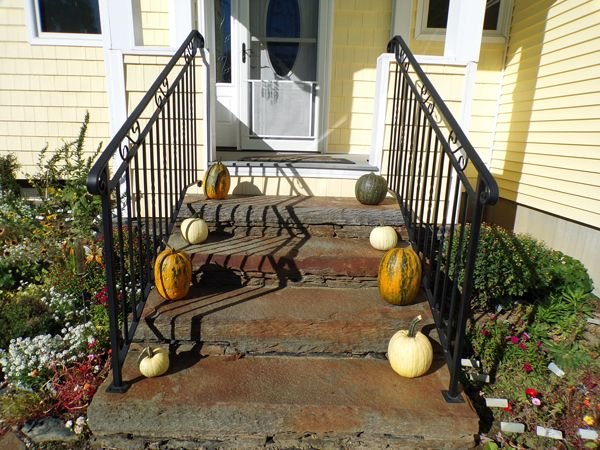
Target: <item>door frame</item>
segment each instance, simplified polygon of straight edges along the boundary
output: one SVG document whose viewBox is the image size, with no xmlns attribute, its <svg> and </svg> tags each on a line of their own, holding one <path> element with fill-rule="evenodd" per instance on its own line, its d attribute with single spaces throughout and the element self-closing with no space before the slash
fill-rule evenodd
<svg viewBox="0 0 600 450">
<path fill-rule="evenodd" d="M 317 65 L 317 73 L 318 93 L 316 101 L 317 113 L 315 126 L 316 152 L 325 153 L 327 148 L 329 106 L 330 100 L 329 96 L 331 76 L 331 60 L 333 36 L 333 22 L 334 0 L 319 0 L 319 15 Z M 211 49 L 215 48 L 215 33 L 214 0 L 197 0 L 198 22 L 205 40 L 208 57 L 208 71 L 210 80 L 216 80 L 216 70 L 212 61 Z M 210 81 L 208 85 L 209 91 L 209 108 L 211 120 L 207 122 L 206 132 L 213 136 L 211 147 L 208 151 L 209 161 L 216 160 L 217 135 L 216 130 L 216 113 L 217 91 L 215 82 Z M 232 112 L 239 121 L 241 104 L 241 93 L 240 77 L 242 68 L 240 63 L 237 69 L 232 66 L 232 71 L 237 70 L 236 74 L 232 74 L 232 85 L 235 79 L 237 83 L 236 98 L 232 105 Z M 241 62 L 241 32 L 232 29 L 232 39 L 231 58 Z M 240 151 L 242 143 L 241 134 L 243 128 L 238 122 L 236 133 L 236 148 Z M 235 3 L 242 2 L 247 0 L 231 0 L 233 12 Z M 236 8 L 239 12 L 239 7 L 235 4 Z"/>
</svg>

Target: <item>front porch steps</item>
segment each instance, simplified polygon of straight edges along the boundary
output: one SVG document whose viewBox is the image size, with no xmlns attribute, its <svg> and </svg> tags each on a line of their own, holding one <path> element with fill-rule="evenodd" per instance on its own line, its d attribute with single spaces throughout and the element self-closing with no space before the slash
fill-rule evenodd
<svg viewBox="0 0 600 450">
<path fill-rule="evenodd" d="M 200 352 L 205 355 L 222 354 L 270 354 L 362 356 L 370 355 L 384 357 L 390 337 L 399 329 L 406 329 L 411 319 L 420 314 L 424 317 L 424 331 L 435 341 L 437 336 L 432 325 L 431 313 L 424 298 L 412 305 L 400 308 L 388 304 L 379 297 L 377 288 L 346 288 L 282 287 L 273 285 L 264 287 L 248 286 L 231 289 L 198 287 L 195 292 L 186 299 L 175 302 L 164 301 L 153 291 L 146 305 L 144 316 L 136 334 L 136 340 L 143 343 L 162 342 L 196 343 L 201 345 Z"/>
<path fill-rule="evenodd" d="M 396 375 L 385 360 L 320 357 L 241 357 L 233 356 L 200 358 L 193 349 L 174 355 L 169 375 L 145 380 L 138 375 L 136 351 L 129 354 L 124 368 L 125 378 L 132 382 L 131 389 L 123 395 L 98 392 L 89 411 L 88 419 L 98 444 L 121 449 L 164 448 L 241 449 L 349 449 L 360 448 L 383 449 L 464 449 L 472 447 L 477 428 L 476 416 L 469 403 L 446 404 L 439 389 L 447 383 L 447 369 L 437 361 L 431 371 L 421 378 L 406 380 Z"/>
<path fill-rule="evenodd" d="M 379 297 L 376 285 L 377 269 L 382 253 L 369 247 L 368 232 L 381 222 L 393 225 L 401 235 L 405 233 L 397 205 L 390 198 L 381 206 L 363 206 L 353 199 L 263 196 L 230 198 L 223 201 L 206 201 L 198 197 L 188 197 L 180 220 L 194 212 L 207 220 L 212 231 L 208 241 L 196 246 L 186 245 L 175 232 L 168 243 L 191 254 L 195 272 L 194 285 L 186 299 L 168 303 L 152 290 L 124 368 L 124 380 L 132 385 L 125 394 L 106 393 L 109 379 L 97 393 L 88 411 L 88 420 L 98 445 L 111 448 L 302 449 L 394 448 L 398 449 L 445 448 L 463 449 L 473 447 L 479 419 L 467 400 L 462 404 L 445 404 L 441 393 L 448 385 L 448 372 L 440 352 L 428 305 L 422 295 L 415 304 L 403 307 L 389 305 Z M 431 371 L 423 377 L 410 380 L 399 377 L 391 370 L 385 356 L 388 341 L 395 331 L 406 327 L 416 314 L 424 315 L 424 331 L 432 340 L 437 353 Z M 164 345 L 172 350 L 172 366 L 166 375 L 151 380 L 141 377 L 137 369 L 138 352 L 145 345 Z"/>
</svg>

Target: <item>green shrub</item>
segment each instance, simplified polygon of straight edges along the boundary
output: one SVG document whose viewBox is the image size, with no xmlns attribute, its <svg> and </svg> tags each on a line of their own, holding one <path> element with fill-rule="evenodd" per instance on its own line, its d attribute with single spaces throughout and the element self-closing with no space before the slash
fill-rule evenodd
<svg viewBox="0 0 600 450">
<path fill-rule="evenodd" d="M 27 288 L 9 295 L 9 294 L 0 295 L 0 348 L 6 349 L 11 339 L 19 337 L 32 337 L 40 334 L 53 333 L 58 331 L 61 327 L 53 320 L 53 315 L 46 304 L 39 299 L 43 295 L 39 292 L 39 287 L 32 285 Z"/>
<path fill-rule="evenodd" d="M 591 293 L 592 284 L 585 268 L 579 261 L 549 248 L 543 243 L 528 235 L 516 234 L 498 226 L 482 224 L 474 272 L 471 306 L 474 311 L 493 311 L 497 305 L 514 300 L 523 300 L 529 302 L 536 302 L 547 297 L 550 292 L 563 292 L 568 289 L 577 289 Z M 453 275 L 455 269 L 454 258 L 458 251 L 458 239 L 453 240 L 451 252 L 451 261 L 446 265 L 449 269 L 449 276 Z M 471 229 L 468 224 L 465 229 L 465 236 L 462 254 L 464 264 L 467 244 Z M 464 271 L 462 266 L 458 276 L 461 287 L 464 279 Z M 461 231 L 457 229 L 455 234 Z"/>
<path fill-rule="evenodd" d="M 19 167 L 15 154 L 9 154 L 7 155 L 0 155 L 0 199 L 7 201 L 18 196 L 20 191 L 16 177 L 16 173 Z"/>
</svg>

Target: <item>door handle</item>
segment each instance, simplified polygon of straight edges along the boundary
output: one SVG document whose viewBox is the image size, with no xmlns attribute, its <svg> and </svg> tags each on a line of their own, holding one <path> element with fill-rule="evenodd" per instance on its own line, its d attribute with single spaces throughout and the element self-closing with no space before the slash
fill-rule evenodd
<svg viewBox="0 0 600 450">
<path fill-rule="evenodd" d="M 252 56 L 252 52 L 251 50 L 246 48 L 246 43 L 242 43 L 242 63 L 246 63 L 246 58 Z"/>
</svg>

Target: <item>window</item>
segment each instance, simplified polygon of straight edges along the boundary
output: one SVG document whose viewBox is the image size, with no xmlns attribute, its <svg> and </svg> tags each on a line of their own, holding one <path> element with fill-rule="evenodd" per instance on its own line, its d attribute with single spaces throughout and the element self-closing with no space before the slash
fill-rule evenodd
<svg viewBox="0 0 600 450">
<path fill-rule="evenodd" d="M 97 45 L 101 38 L 101 29 L 99 5 L 99 0 L 28 0 L 26 3 L 32 40 L 37 43 L 76 45 L 78 40 L 84 45 Z"/>
<path fill-rule="evenodd" d="M 415 35 L 416 39 L 444 39 L 449 9 L 449 0 L 420 0 L 418 8 Z M 503 41 L 507 33 L 508 17 L 510 12 L 509 8 L 510 0 L 486 0 L 486 10 L 484 18 L 484 41 Z"/>
</svg>

